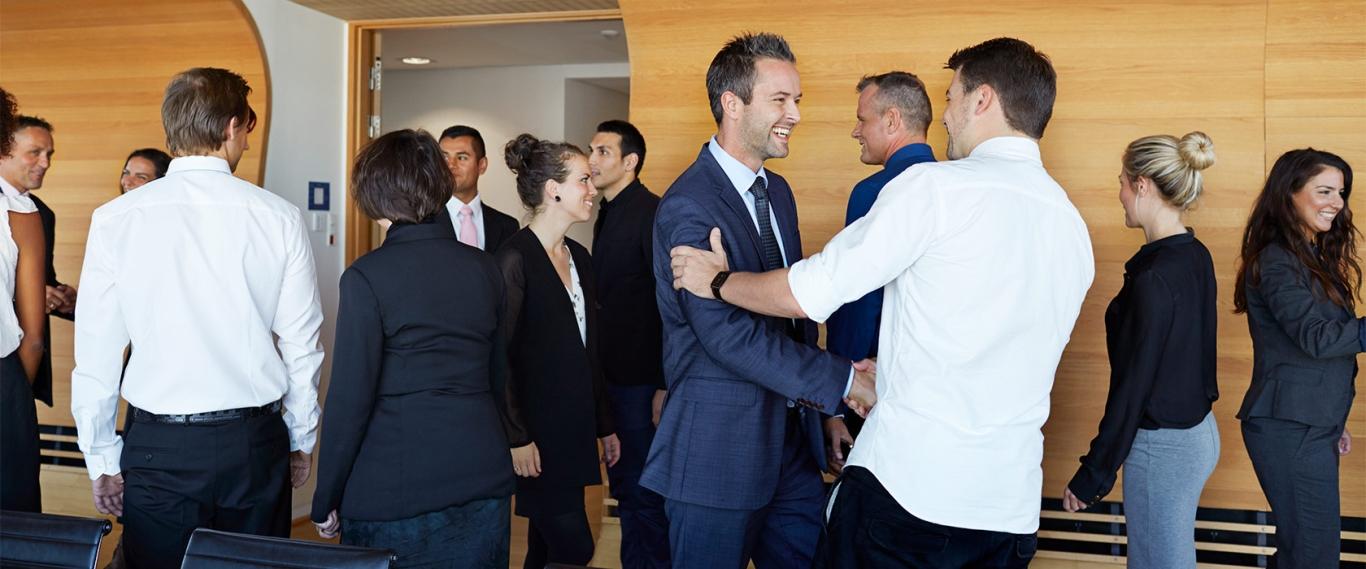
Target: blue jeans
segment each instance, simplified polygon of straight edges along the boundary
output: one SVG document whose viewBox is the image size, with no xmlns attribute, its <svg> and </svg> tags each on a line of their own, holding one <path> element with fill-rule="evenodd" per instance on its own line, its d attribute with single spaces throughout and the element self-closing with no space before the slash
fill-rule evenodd
<svg viewBox="0 0 1366 569">
<path fill-rule="evenodd" d="M 509 562 L 510 522 L 510 498 L 502 497 L 475 501 L 406 519 L 391 521 L 368 521 L 343 519 L 341 540 L 343 544 L 392 550 L 397 557 L 390 567 L 399 568 L 507 569 Z"/>
<path fill-rule="evenodd" d="M 1194 530 L 1198 502 L 1206 481 L 1217 464 L 1220 452 L 1220 441 L 1216 421 L 1211 411 L 1199 425 L 1186 429 L 1138 430 L 1124 466 L 1123 499 L 1126 518 L 1127 550 L 1127 566 L 1131 569 L 1194 569 L 1196 565 Z"/>
<path fill-rule="evenodd" d="M 621 542 L 620 555 L 623 569 L 666 569 L 670 567 L 668 532 L 669 528 L 665 513 L 663 497 L 638 484 L 655 432 L 652 415 L 652 403 L 656 388 L 652 386 L 621 386 L 609 385 L 614 417 L 621 446 L 621 457 L 617 464 L 607 468 L 610 492 L 618 503 L 617 509 L 621 528 Z"/>
</svg>

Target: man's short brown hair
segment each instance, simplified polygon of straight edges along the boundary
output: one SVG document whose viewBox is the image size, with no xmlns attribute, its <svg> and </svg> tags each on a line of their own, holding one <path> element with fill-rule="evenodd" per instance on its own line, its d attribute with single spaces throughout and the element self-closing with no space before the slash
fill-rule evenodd
<svg viewBox="0 0 1366 569">
<path fill-rule="evenodd" d="M 201 154 L 217 151 L 226 139 L 225 132 L 232 119 L 236 118 L 250 130 L 254 127 L 256 115 L 246 100 L 251 89 L 240 75 L 224 69 L 214 68 L 192 68 L 175 76 L 166 88 L 162 106 L 162 116 L 168 148 L 176 156 Z"/>
</svg>

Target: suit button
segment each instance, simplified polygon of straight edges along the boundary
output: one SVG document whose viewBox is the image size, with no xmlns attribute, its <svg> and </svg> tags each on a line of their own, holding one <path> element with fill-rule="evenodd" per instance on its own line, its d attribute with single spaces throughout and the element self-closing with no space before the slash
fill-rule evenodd
<svg viewBox="0 0 1366 569">
<path fill-rule="evenodd" d="M 153 459 L 153 455 L 150 453 L 149 453 L 145 455 L 145 459 L 146 461 L 150 461 Z"/>
</svg>

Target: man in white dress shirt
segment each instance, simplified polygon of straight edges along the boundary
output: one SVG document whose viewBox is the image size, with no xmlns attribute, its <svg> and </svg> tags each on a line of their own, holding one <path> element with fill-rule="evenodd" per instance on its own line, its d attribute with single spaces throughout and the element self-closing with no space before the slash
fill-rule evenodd
<svg viewBox="0 0 1366 569">
<path fill-rule="evenodd" d="M 439 144 L 455 182 L 454 192 L 446 207 L 450 215 L 457 237 L 461 242 L 491 253 L 496 251 L 504 241 L 520 228 L 516 219 L 493 208 L 482 201 L 478 186 L 479 179 L 486 171 L 488 165 L 483 137 L 478 130 L 466 125 L 454 125 L 444 130 L 439 139 Z"/>
<path fill-rule="evenodd" d="M 291 489 L 307 481 L 318 420 L 317 384 L 323 353 L 318 339 L 322 318 L 312 253 L 299 209 L 276 195 L 231 175 L 247 147 L 256 116 L 246 101 L 250 89 L 241 77 L 223 69 L 195 68 L 177 75 L 167 87 L 161 113 L 173 159 L 166 175 L 97 209 L 92 216 L 81 280 L 72 384 L 72 408 L 98 511 L 124 516 L 124 550 L 129 567 L 178 568 L 190 535 L 196 527 L 286 537 L 290 531 Z M 136 345 L 120 387 L 134 417 L 124 439 L 115 434 L 115 418 L 125 346 Z"/>
<path fill-rule="evenodd" d="M 886 284 L 880 340 L 876 402 L 827 509 L 827 529 L 818 558 L 820 567 L 1026 567 L 1035 552 L 1041 494 L 1042 426 L 1047 418 L 1053 376 L 1095 272 L 1087 227 L 1066 194 L 1042 166 L 1038 142 L 1051 115 L 1057 78 L 1049 59 L 1025 42 L 1001 37 L 954 53 L 946 67 L 955 71 L 943 117 L 948 133 L 948 162 L 917 165 L 888 183 L 869 214 L 836 235 L 823 251 L 782 271 L 730 275 L 719 291 L 724 301 L 759 313 L 824 320 L 840 306 Z M 711 282 L 726 262 L 715 234 L 711 253 L 685 247 L 674 249 L 675 285 L 705 298 L 713 298 Z"/>
</svg>

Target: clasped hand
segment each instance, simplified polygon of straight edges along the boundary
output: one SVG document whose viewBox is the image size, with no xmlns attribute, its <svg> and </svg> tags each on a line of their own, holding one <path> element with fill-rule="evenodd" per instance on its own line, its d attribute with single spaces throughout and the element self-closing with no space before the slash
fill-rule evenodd
<svg viewBox="0 0 1366 569">
<path fill-rule="evenodd" d="M 719 228 L 713 228 L 709 234 L 710 251 L 687 246 L 678 246 L 671 249 L 671 266 L 674 278 L 673 285 L 676 290 L 684 289 L 701 298 L 714 299 L 710 285 L 719 272 L 729 270 L 727 257 L 723 245 Z"/>
<path fill-rule="evenodd" d="M 860 416 L 865 418 L 877 402 L 876 383 L 876 363 L 872 358 L 853 363 L 854 371 L 854 377 L 850 387 L 848 395 L 844 398 L 845 405 Z"/>
</svg>

